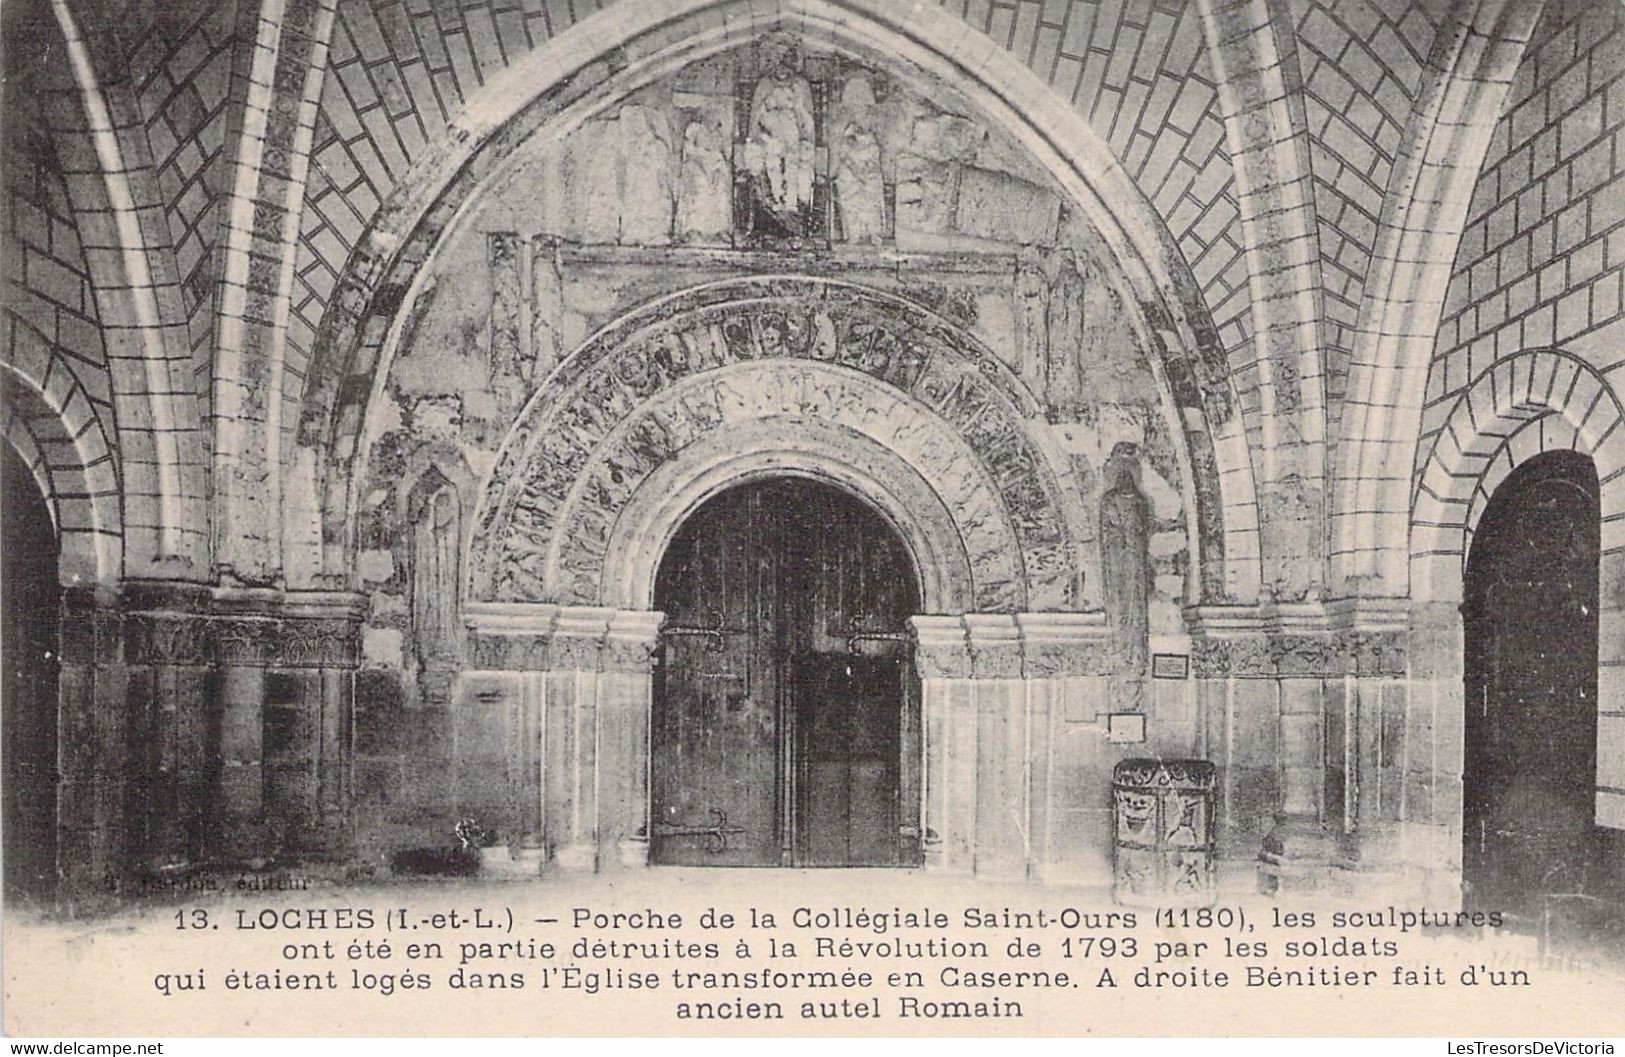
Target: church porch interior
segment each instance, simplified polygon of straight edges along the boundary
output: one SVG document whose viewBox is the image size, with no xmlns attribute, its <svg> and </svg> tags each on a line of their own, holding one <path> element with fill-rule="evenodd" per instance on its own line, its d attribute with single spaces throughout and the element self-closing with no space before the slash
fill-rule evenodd
<svg viewBox="0 0 1625 1057">
<path fill-rule="evenodd" d="M 206 0 L 107 18 L 104 4 L 8 3 L 4 361 L 6 891 L 71 910 L 237 871 L 381 879 L 403 852 L 451 845 L 463 819 L 488 835 L 484 868 L 507 877 L 691 876 L 686 867 L 858 867 L 1105 891 L 1114 878 L 1113 768 L 1132 758 L 1211 763 L 1218 890 L 1274 896 L 1390 894 L 1533 916 L 1549 897 L 1625 900 L 1625 395 L 1620 392 L 1625 14 L 1576 0 L 1400 5 L 1294 0 L 1256 25 L 1254 4 L 1034 5 L 1019 24 L 924 7 L 904 20 L 883 0 L 700 0 L 612 4 L 573 27 L 473 3 L 450 28 L 410 3 L 290 0 L 272 38 Z M 35 62 L 16 41 L 61 40 L 75 63 Z"/>
</svg>

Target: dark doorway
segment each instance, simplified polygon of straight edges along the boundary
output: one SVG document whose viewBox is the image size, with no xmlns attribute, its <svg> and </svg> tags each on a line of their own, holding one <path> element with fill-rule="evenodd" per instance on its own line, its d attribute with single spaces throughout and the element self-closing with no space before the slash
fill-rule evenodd
<svg viewBox="0 0 1625 1057">
<path fill-rule="evenodd" d="M 1600 515 L 1598 478 L 1590 458 L 1570 452 L 1551 452 L 1529 460 L 1509 475 L 1488 502 L 1470 549 L 1464 592 L 1466 721 L 1463 790 L 1465 900 L 1474 908 L 1502 910 L 1514 918 L 1533 919 L 1547 894 L 1579 891 L 1592 884 L 1599 844 L 1593 819 L 1597 754 L 1597 690 Z"/>
<path fill-rule="evenodd" d="M 870 866 L 919 863 L 919 707 L 905 633 L 920 600 L 910 556 L 888 523 L 862 501 L 831 485 L 800 478 L 780 478 L 735 487 L 705 502 L 682 526 L 663 559 L 656 581 L 655 607 L 668 614 L 656 676 L 652 733 L 652 859 L 664 864 Z"/>
<path fill-rule="evenodd" d="M 0 608 L 3 638 L 0 642 L 0 679 L 3 683 L 3 808 L 4 893 L 8 900 L 47 900 L 54 893 L 56 876 L 58 617 L 59 605 L 58 544 L 50 513 L 29 469 L 8 445 L 0 445 L 3 481 L 0 497 Z"/>
</svg>

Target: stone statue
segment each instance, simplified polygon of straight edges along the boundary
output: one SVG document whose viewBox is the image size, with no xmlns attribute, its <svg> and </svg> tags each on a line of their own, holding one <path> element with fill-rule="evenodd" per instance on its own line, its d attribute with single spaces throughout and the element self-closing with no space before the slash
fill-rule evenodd
<svg viewBox="0 0 1625 1057">
<path fill-rule="evenodd" d="M 731 176 L 726 146 L 721 130 L 712 123 L 697 119 L 689 122 L 683 132 L 675 228 L 678 241 L 690 243 L 725 243 L 732 228 Z"/>
<path fill-rule="evenodd" d="M 1075 414 L 1083 402 L 1082 357 L 1084 353 L 1084 319 L 1085 285 L 1072 249 L 1064 248 L 1052 254 L 1049 262 L 1052 273 L 1046 319 L 1048 342 L 1046 370 L 1045 402 L 1058 418 L 1068 418 Z"/>
<path fill-rule="evenodd" d="M 460 506 L 454 487 L 437 473 L 432 471 L 419 491 L 420 504 L 412 525 L 411 569 L 412 581 L 412 620 L 418 661 L 422 668 L 440 667 L 456 660 L 458 649 L 458 569 L 460 545 Z"/>
<path fill-rule="evenodd" d="M 1143 702 L 1143 678 L 1149 659 L 1149 606 L 1152 576 L 1149 551 L 1150 521 L 1149 506 L 1139 487 L 1140 469 L 1137 444 L 1119 442 L 1108 459 L 1103 477 L 1110 485 L 1101 498 L 1100 529 L 1103 601 L 1123 677 L 1114 681 L 1114 707 L 1137 711 Z"/>
<path fill-rule="evenodd" d="M 815 131 L 813 93 L 809 81 L 801 74 L 796 46 L 790 41 L 779 39 L 763 44 L 764 69 L 752 96 L 748 136 L 744 145 L 745 166 L 754 179 L 756 197 L 760 205 L 792 234 L 803 234 L 803 216 L 813 203 Z"/>
<path fill-rule="evenodd" d="M 1017 363 L 1012 364 L 1024 382 L 1036 392 L 1043 393 L 1049 344 L 1047 315 L 1049 291 L 1040 252 L 1034 246 L 1023 246 L 1016 256 L 1014 284 L 1014 309 Z"/>
<path fill-rule="evenodd" d="M 670 243 L 673 218 L 673 151 L 666 115 L 652 106 L 633 104 L 622 108 L 619 115 L 623 172 L 623 183 L 619 238 L 623 244 L 662 245 Z"/>
<path fill-rule="evenodd" d="M 885 211 L 883 178 L 880 146 L 872 131 L 854 121 L 849 121 L 842 131 L 840 145 L 840 161 L 835 177 L 835 188 L 844 241 L 851 243 L 878 243 L 885 237 Z"/>
<path fill-rule="evenodd" d="M 860 74 L 849 77 L 843 84 L 835 124 L 840 129 L 835 146 L 834 192 L 843 240 L 849 243 L 878 243 L 886 237 L 886 206 L 881 144 L 876 132 L 876 100 L 868 78 Z"/>
</svg>

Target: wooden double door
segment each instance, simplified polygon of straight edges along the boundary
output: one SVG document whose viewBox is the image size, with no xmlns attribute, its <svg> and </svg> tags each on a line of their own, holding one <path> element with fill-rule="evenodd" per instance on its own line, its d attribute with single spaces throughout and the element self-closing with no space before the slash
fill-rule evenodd
<svg viewBox="0 0 1625 1057">
<path fill-rule="evenodd" d="M 918 588 L 908 553 L 890 525 L 866 504 L 832 485 L 803 478 L 776 478 L 735 487 L 707 501 L 680 528 L 658 572 L 655 605 L 667 615 L 655 680 L 651 754 L 652 859 L 665 864 L 756 866 L 876 866 L 919 862 L 920 752 L 918 697 L 906 635 L 908 617 L 919 608 Z"/>
<path fill-rule="evenodd" d="M 1545 894 L 1594 890 L 1605 879 L 1599 875 L 1601 842 L 1594 818 L 1598 710 L 1597 691 L 1600 515 L 1598 478 L 1588 457 L 1559 451 L 1531 459 L 1506 478 L 1487 505 L 1470 548 L 1464 592 L 1466 726 L 1463 786 L 1463 867 L 1467 904 L 1534 920 Z"/>
</svg>

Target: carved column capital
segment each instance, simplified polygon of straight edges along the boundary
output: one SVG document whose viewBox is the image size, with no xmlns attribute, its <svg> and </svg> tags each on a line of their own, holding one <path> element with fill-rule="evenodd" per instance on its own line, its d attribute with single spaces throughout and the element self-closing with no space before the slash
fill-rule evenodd
<svg viewBox="0 0 1625 1057">
<path fill-rule="evenodd" d="M 659 645 L 659 631 L 665 620 L 665 614 L 657 611 L 617 610 L 610 617 L 602 658 L 604 671 L 632 673 L 647 673 L 652 669 L 654 657 Z"/>
<path fill-rule="evenodd" d="M 1373 599 L 1252 606 L 1197 606 L 1184 611 L 1192 639 L 1193 670 L 1198 677 L 1272 678 L 1293 677 L 1340 677 L 1346 675 L 1401 675 L 1405 673 L 1407 604 L 1375 604 Z"/>
<path fill-rule="evenodd" d="M 602 671 L 604 650 L 614 610 L 606 607 L 560 606 L 553 633 L 550 657 L 550 669 L 561 671 Z"/>
<path fill-rule="evenodd" d="M 550 644 L 559 606 L 547 603 L 501 603 L 481 602 L 468 604 L 464 610 L 464 621 L 470 629 L 470 655 L 472 668 L 476 670 L 547 670 L 550 665 Z"/>
<path fill-rule="evenodd" d="M 347 668 L 357 664 L 359 628 L 366 609 L 366 597 L 350 592 L 286 592 L 279 589 L 210 588 L 182 583 L 134 582 L 126 585 L 116 604 L 126 663 L 152 665 L 300 668 Z"/>
<path fill-rule="evenodd" d="M 921 678 L 968 678 L 972 670 L 965 626 L 958 616 L 922 615 L 909 618 L 909 623 L 915 639 L 915 663 Z"/>
<path fill-rule="evenodd" d="M 1006 614 L 967 614 L 963 617 L 974 678 L 982 679 L 1020 678 L 1022 674 L 1022 650 L 1021 633 L 1014 616 Z"/>
<path fill-rule="evenodd" d="M 1025 612 L 1013 614 L 966 614 L 958 616 L 917 616 L 910 619 L 916 641 L 916 664 L 922 677 L 970 679 L 1054 678 L 1108 673 L 1111 669 L 1111 630 L 1102 611 L 1086 612 Z"/>
<path fill-rule="evenodd" d="M 1014 617 L 1021 634 L 1023 657 L 1023 674 L 1029 678 L 1054 678 L 1108 673 L 1111 669 L 1112 633 L 1104 611 L 1075 613 L 1019 613 Z"/>
<path fill-rule="evenodd" d="M 465 606 L 465 620 L 472 633 L 474 670 L 649 672 L 664 616 L 663 612 L 537 603 L 482 602 Z"/>
</svg>

